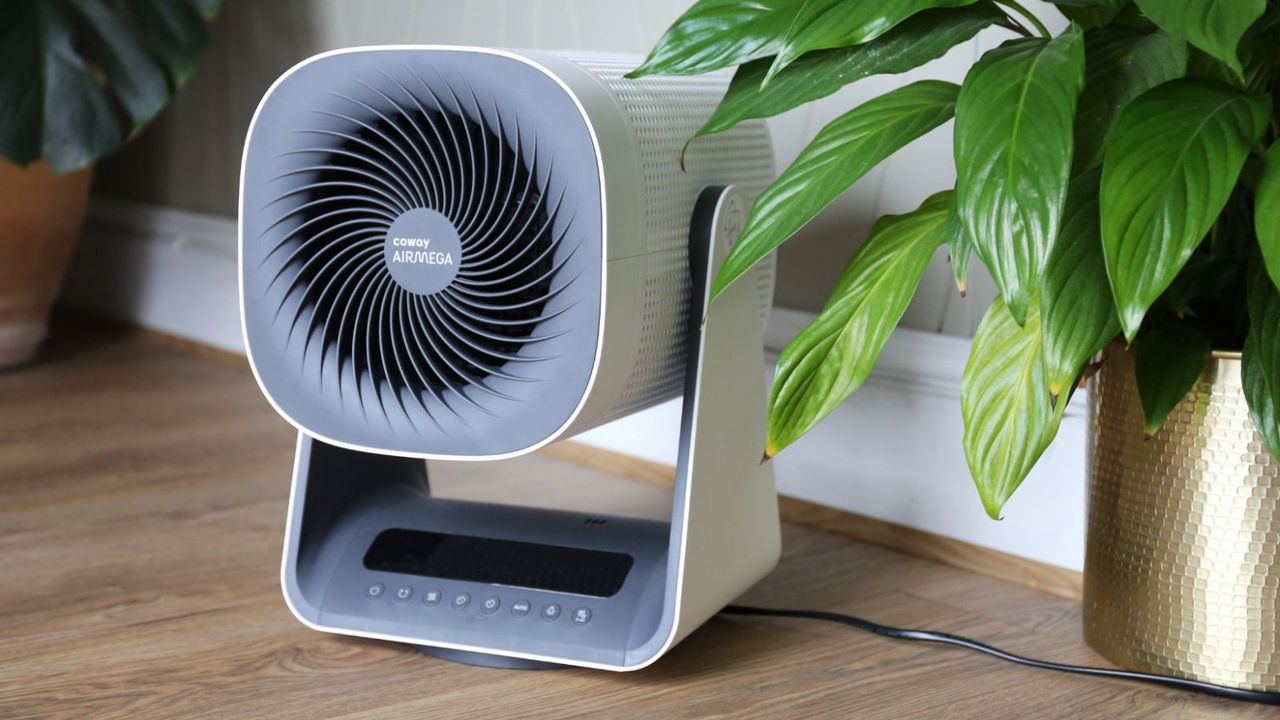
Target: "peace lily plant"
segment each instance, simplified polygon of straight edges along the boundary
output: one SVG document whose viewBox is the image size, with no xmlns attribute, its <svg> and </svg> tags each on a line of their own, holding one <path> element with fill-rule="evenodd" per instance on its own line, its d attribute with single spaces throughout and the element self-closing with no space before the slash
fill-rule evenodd
<svg viewBox="0 0 1280 720">
<path fill-rule="evenodd" d="M 870 75 L 900 73 L 924 64 L 988 27 L 1002 28 L 1012 37 L 977 60 L 960 85 L 931 79 L 907 84 L 852 109 L 827 125 L 755 203 L 743 233 L 714 282 L 717 295 L 879 163 L 916 138 L 954 118 L 955 187 L 929 197 L 913 212 L 879 218 L 865 244 L 853 254 L 820 314 L 781 354 L 771 395 L 766 456 L 775 455 L 815 426 L 864 382 L 936 250 L 947 245 L 961 293 L 972 253 L 988 268 L 1000 293 L 976 332 L 961 388 L 964 451 L 987 513 L 994 519 L 1056 434 L 1069 397 L 1089 370 L 1090 359 L 1117 336 L 1132 344 L 1147 433 L 1154 433 L 1199 375 L 1213 349 L 1243 349 L 1243 381 L 1254 422 L 1273 456 L 1280 451 L 1280 130 L 1273 103 L 1280 66 L 1280 6 L 1265 0 L 1050 0 L 1071 24 L 1055 37 L 1037 16 L 1013 0 L 699 0 L 671 26 L 632 77 L 656 74 L 697 74 L 738 65 L 724 99 L 697 136 L 722 132 L 743 121 L 782 113 Z"/>
</svg>

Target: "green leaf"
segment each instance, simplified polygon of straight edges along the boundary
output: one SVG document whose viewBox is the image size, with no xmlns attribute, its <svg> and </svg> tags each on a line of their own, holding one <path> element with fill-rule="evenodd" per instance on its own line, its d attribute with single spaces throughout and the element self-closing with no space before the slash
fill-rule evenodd
<svg viewBox="0 0 1280 720">
<path fill-rule="evenodd" d="M 1206 300 L 1215 301 L 1227 295 L 1237 288 L 1243 275 L 1243 264 L 1240 258 L 1228 255 L 1218 255 L 1202 252 L 1194 253 L 1153 307 L 1165 310 L 1180 318 L 1197 317 L 1195 306 Z"/>
<path fill-rule="evenodd" d="M 831 94 L 847 84 L 872 75 L 904 72 L 942 55 L 950 48 L 973 37 L 980 30 L 1002 19 L 1004 14 L 992 4 L 983 3 L 960 8 L 928 10 L 912 17 L 879 38 L 859 46 L 819 51 L 804 55 L 780 73 L 775 80 L 762 89 L 761 85 L 772 60 L 766 58 L 752 61 L 739 67 L 724 97 L 710 119 L 698 132 L 699 136 L 723 131 L 746 119 L 769 117 Z"/>
<path fill-rule="evenodd" d="M 1012 315 L 1021 323 L 1026 317 L 1031 297 L 1039 283 L 1045 258 L 1056 233 L 1069 178 L 1073 145 L 1072 131 L 1077 99 L 1083 84 L 1084 64 L 1082 33 L 1076 27 L 1051 41 L 1038 38 L 1009 42 L 983 56 L 967 74 L 957 102 L 955 132 L 956 206 L 981 258 L 991 273 Z"/>
<path fill-rule="evenodd" d="M 967 272 L 971 259 L 974 244 L 953 206 L 948 218 L 948 240 L 949 256 L 957 288 L 962 297 L 966 294 Z"/>
<path fill-rule="evenodd" d="M 1254 203 L 1255 213 L 1254 223 L 1259 244 L 1266 269 L 1273 283 L 1280 288 L 1280 140 L 1268 147 L 1264 157 L 1262 174 L 1258 182 Z"/>
<path fill-rule="evenodd" d="M 119 145 L 121 128 L 107 95 L 76 52 L 73 27 L 60 5 L 42 3 L 40 28 L 43 44 L 43 107 L 42 154 L 56 173 L 65 173 L 86 166 Z"/>
<path fill-rule="evenodd" d="M 1101 229 L 1108 273 L 1125 336 L 1132 341 L 1148 308 L 1169 285 L 1215 221 L 1227 201 L 1250 149 L 1264 133 L 1270 109 L 1269 98 L 1248 96 L 1228 86 L 1199 79 L 1181 79 L 1162 84 L 1133 100 L 1120 115 L 1106 143 L 1101 190 Z"/>
<path fill-rule="evenodd" d="M 911 141 L 942 124 L 953 115 L 958 86 L 941 81 L 927 80 L 902 87 L 872 100 L 842 115 L 823 128 L 790 166 L 756 200 L 740 237 L 717 275 L 713 288 L 713 298 L 804 225 L 829 203 L 881 161 Z"/>
<path fill-rule="evenodd" d="M 818 0 L 804 0 L 785 36 L 776 56 L 763 81 L 767 85 L 771 79 L 797 58 L 810 51 L 858 45 L 874 40 L 914 14 L 932 8 L 957 7 L 971 4 L 977 0 L 880 0 L 876 1 Z"/>
<path fill-rule="evenodd" d="M 208 34 L 205 20 L 200 8 L 188 1 L 160 0 L 126 0 L 126 5 L 137 29 L 139 39 L 152 55 L 159 59 L 167 74 L 173 90 L 183 86 L 197 66 L 208 44 Z"/>
<path fill-rule="evenodd" d="M 948 191 L 931 196 L 915 212 L 879 218 L 867 242 L 853 255 L 830 298 L 820 315 L 781 351 L 771 395 L 766 456 L 774 455 L 807 432 L 850 396 L 866 380 L 884 345 L 907 306 L 922 275 L 934 253 L 947 239 L 946 225 L 952 194 Z"/>
<path fill-rule="evenodd" d="M 1266 0 L 1136 0 L 1136 4 L 1147 17 L 1165 32 L 1184 39 L 1224 63 L 1239 77 L 1243 72 L 1236 50 L 1241 38 L 1250 25 L 1262 15 L 1266 7 Z"/>
<path fill-rule="evenodd" d="M 27 0 L 20 2 L 0 2 L 0 109 L 0 154 L 23 167 L 42 155 L 43 96 L 43 74 L 39 71 L 41 52 L 39 31 L 41 8 L 36 0 Z"/>
<path fill-rule="evenodd" d="M 1209 335 L 1200 329 L 1167 315 L 1160 315 L 1138 339 L 1135 345 L 1135 371 L 1138 391 L 1144 415 L 1144 429 L 1150 435 L 1158 431 L 1168 414 L 1192 388 L 1206 366 L 1212 350 L 1212 341 Z"/>
<path fill-rule="evenodd" d="M 220 12 L 222 4 L 222 0 L 192 0 L 203 17 L 207 20 L 212 20 Z"/>
<path fill-rule="evenodd" d="M 1068 20 L 1087 28 L 1103 26 L 1110 22 L 1124 7 L 1129 0 L 1050 0 Z"/>
<path fill-rule="evenodd" d="M 165 73 L 166 66 L 172 71 L 174 86 L 190 72 L 208 40 L 198 6 L 186 0 L 132 0 L 108 3 L 101 0 L 8 0 L 0 5 L 0 140 L 0 154 L 23 166 L 43 156 L 56 172 L 64 173 L 89 165 L 118 147 L 127 134 L 155 116 L 170 94 L 170 82 Z M 213 9 L 217 3 L 205 0 L 201 7 Z"/>
<path fill-rule="evenodd" d="M 1280 294 L 1260 269 L 1250 274 L 1248 286 L 1248 301 L 1250 328 L 1244 346 L 1241 371 L 1243 389 L 1255 426 L 1272 456 L 1280 459 Z"/>
<path fill-rule="evenodd" d="M 169 96 L 169 90 L 164 73 L 133 35 L 124 20 L 96 0 L 70 0 L 69 7 L 79 15 L 80 25 L 84 31 L 86 49 L 91 58 L 107 75 L 109 88 L 124 108 L 131 122 L 131 129 L 136 129 L 153 118 L 165 104 Z"/>
<path fill-rule="evenodd" d="M 804 0 L 699 0 L 670 26 L 642 64 L 627 74 L 628 79 L 657 74 L 677 75 L 698 74 L 771 55 L 776 51 Z"/>
<path fill-rule="evenodd" d="M 1086 73 L 1085 85 L 1079 99 L 1075 127 L 1075 151 L 1072 173 L 1077 174 L 1101 164 L 1105 140 L 1116 117 L 1133 98 L 1155 86 L 1184 75 L 1187 62 L 1187 47 L 1184 41 L 1159 32 L 1146 34 L 1129 28 L 1111 26 L 1085 31 Z"/>
<path fill-rule="evenodd" d="M 1047 388 L 1038 303 L 1030 304 L 1024 323 L 1020 325 L 1001 299 L 997 299 L 987 312 L 976 333 L 961 384 L 961 407 L 964 424 L 963 444 L 969 467 L 988 515 L 999 520 L 1001 509 L 1026 476 L 1056 434 L 1066 402 L 1052 404 Z"/>
<path fill-rule="evenodd" d="M 1088 360 L 1118 334 L 1120 329 L 1106 276 L 1099 227 L 1098 191 L 1099 175 L 1096 171 L 1075 178 L 1069 187 L 1060 231 L 1048 258 L 1040 301 L 1047 389 L 1055 399 L 1073 386 Z"/>
</svg>

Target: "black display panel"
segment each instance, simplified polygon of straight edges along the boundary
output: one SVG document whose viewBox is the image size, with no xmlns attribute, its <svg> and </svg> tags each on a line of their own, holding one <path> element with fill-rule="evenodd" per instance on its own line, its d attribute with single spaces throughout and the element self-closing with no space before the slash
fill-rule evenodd
<svg viewBox="0 0 1280 720">
<path fill-rule="evenodd" d="M 622 553 L 543 544 L 403 529 L 387 529 L 378 535 L 365 554 L 363 562 L 367 569 L 437 578 L 508 586 L 597 597 L 610 597 L 620 590 L 634 562 L 632 556 Z"/>
</svg>

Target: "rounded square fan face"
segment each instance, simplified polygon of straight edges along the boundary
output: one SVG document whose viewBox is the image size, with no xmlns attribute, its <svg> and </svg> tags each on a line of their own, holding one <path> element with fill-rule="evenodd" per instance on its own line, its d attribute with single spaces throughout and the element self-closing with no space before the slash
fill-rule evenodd
<svg viewBox="0 0 1280 720">
<path fill-rule="evenodd" d="M 241 284 L 246 342 L 257 378 L 276 408 L 302 430 L 331 442 L 397 453 L 470 457 L 517 453 L 555 435 L 572 419 L 589 388 L 598 350 L 603 268 L 602 191 L 595 138 L 577 103 L 553 77 L 519 58 L 476 50 L 396 49 L 348 51 L 319 57 L 290 71 L 267 95 L 256 116 L 246 147 L 241 190 Z"/>
</svg>

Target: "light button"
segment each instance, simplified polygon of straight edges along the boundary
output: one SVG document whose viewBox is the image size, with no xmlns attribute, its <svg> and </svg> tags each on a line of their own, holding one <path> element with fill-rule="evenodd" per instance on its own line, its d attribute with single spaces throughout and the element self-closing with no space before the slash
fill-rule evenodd
<svg viewBox="0 0 1280 720">
<path fill-rule="evenodd" d="M 557 604 L 553 603 L 549 603 L 542 608 L 541 612 L 541 616 L 544 621 L 551 622 L 557 620 L 561 614 L 561 607 Z"/>
</svg>

